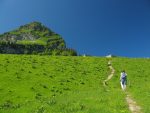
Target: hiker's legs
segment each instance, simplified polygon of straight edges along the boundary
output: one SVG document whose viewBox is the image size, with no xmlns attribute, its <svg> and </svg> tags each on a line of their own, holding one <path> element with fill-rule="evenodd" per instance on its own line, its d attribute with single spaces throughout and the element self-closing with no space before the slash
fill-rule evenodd
<svg viewBox="0 0 150 113">
<path fill-rule="evenodd" d="M 120 83 L 121 85 L 122 90 L 124 87 L 122 81 Z"/>
<path fill-rule="evenodd" d="M 125 90 L 126 88 L 126 84 L 124 80 L 120 80 L 122 81 L 120 82 L 122 90 Z"/>
<path fill-rule="evenodd" d="M 124 82 L 124 89 L 126 89 L 126 79 Z"/>
<path fill-rule="evenodd" d="M 123 86 L 123 90 L 127 89 L 126 88 L 126 81 L 125 80 L 122 82 Z"/>
</svg>

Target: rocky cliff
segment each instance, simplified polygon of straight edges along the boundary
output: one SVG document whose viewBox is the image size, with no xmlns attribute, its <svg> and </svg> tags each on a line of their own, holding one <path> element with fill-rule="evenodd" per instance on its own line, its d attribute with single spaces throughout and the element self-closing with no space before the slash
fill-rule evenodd
<svg viewBox="0 0 150 113">
<path fill-rule="evenodd" d="M 19 28 L 14 30 L 0 35 L 0 53 L 15 54 L 33 54 L 38 53 L 47 54 L 54 55 L 52 54 L 59 55 L 77 55 L 76 51 L 72 49 L 66 47 L 66 44 L 63 38 L 58 34 L 54 32 L 50 29 L 43 25 L 42 23 L 38 22 L 34 22 L 27 24 L 19 27 Z"/>
</svg>

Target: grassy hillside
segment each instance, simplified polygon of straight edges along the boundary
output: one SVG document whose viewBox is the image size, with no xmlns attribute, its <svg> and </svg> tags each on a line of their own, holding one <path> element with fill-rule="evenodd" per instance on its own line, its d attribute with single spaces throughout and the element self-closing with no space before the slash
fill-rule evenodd
<svg viewBox="0 0 150 113">
<path fill-rule="evenodd" d="M 150 93 L 150 63 L 150 59 L 144 59 L 128 58 L 114 58 L 113 61 L 113 65 L 116 70 L 116 78 L 119 78 L 121 69 L 122 70 L 126 70 L 126 71 L 128 75 L 128 92 L 130 92 L 132 96 L 142 108 L 143 109 L 143 113 L 149 113 L 150 111 Z M 119 83 L 118 84 L 119 86 Z"/>
<path fill-rule="evenodd" d="M 122 92 L 119 86 L 115 85 L 118 83 L 117 78 L 114 78 L 114 81 L 110 81 L 107 88 L 104 88 L 102 83 L 104 79 L 106 79 L 108 74 L 110 73 L 107 64 L 107 58 L 85 57 L 51 57 L 47 56 L 25 55 L 0 55 L 0 113 L 129 113 L 127 105 L 125 101 L 125 96 Z"/>
</svg>

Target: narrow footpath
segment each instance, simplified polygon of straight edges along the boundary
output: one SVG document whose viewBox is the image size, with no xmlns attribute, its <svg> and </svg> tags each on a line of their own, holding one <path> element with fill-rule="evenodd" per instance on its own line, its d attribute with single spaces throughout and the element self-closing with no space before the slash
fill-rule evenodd
<svg viewBox="0 0 150 113">
<path fill-rule="evenodd" d="M 114 76 L 115 71 L 116 70 L 112 67 L 111 62 L 109 59 L 108 64 L 109 68 L 111 71 L 110 75 L 108 75 L 107 79 L 103 81 L 103 85 L 106 86 L 108 81 Z"/>
<path fill-rule="evenodd" d="M 126 100 L 127 103 L 130 111 L 132 112 L 130 113 L 143 113 L 141 111 L 141 107 L 137 105 L 136 101 L 133 100 L 131 96 L 131 95 L 126 92 L 127 93 Z M 109 60 L 108 63 L 109 68 L 111 71 L 110 75 L 108 75 L 107 79 L 103 81 L 103 85 L 106 86 L 108 81 L 111 80 L 112 77 L 114 76 L 115 70 L 112 65 L 111 62 L 111 60 Z"/>
<path fill-rule="evenodd" d="M 137 105 L 136 100 L 135 102 L 129 94 L 127 94 L 126 99 L 127 102 L 130 110 L 132 113 L 143 113 L 141 111 L 141 107 Z"/>
</svg>

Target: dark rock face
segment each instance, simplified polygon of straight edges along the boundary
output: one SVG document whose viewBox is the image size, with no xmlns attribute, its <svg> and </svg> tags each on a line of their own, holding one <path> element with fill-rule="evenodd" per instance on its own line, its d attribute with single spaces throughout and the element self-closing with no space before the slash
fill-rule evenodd
<svg viewBox="0 0 150 113">
<path fill-rule="evenodd" d="M 0 53 L 7 54 L 29 54 L 40 53 L 44 51 L 45 49 L 45 47 L 40 45 L 26 45 L 16 44 L 18 45 L 14 44 L 4 44 L 2 45 L 1 43 L 0 48 Z"/>
</svg>

